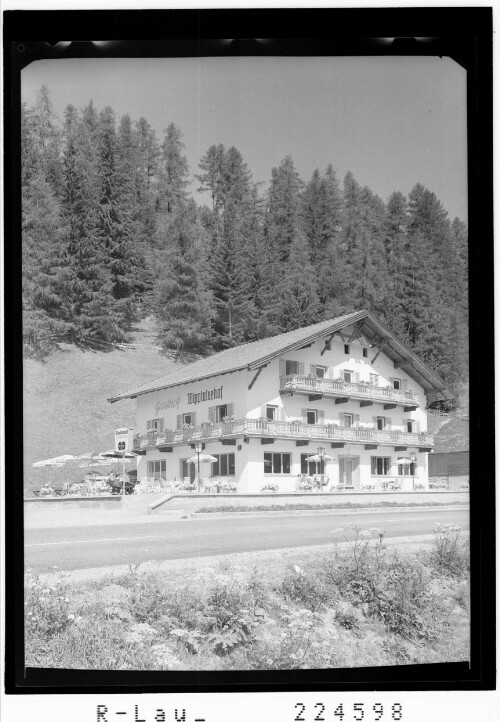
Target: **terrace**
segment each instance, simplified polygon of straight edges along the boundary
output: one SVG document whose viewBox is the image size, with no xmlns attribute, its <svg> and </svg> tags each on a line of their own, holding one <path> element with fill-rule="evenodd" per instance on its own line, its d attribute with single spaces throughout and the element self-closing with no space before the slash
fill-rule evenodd
<svg viewBox="0 0 500 722">
<path fill-rule="evenodd" d="M 406 412 L 417 408 L 419 404 L 417 395 L 413 390 L 397 389 L 390 387 L 381 387 L 365 382 L 349 382 L 339 379 L 331 379 L 302 375 L 288 375 L 280 377 L 280 393 L 302 393 L 311 395 L 315 397 L 332 397 L 357 399 L 361 400 L 361 406 L 370 405 L 374 402 L 390 405 L 400 405 L 405 407 Z"/>
<path fill-rule="evenodd" d="M 139 452 L 158 447 L 170 447 L 202 441 L 229 440 L 239 437 L 255 437 L 263 439 L 292 439 L 296 440 L 330 442 L 335 445 L 342 443 L 361 443 L 373 448 L 377 445 L 393 445 L 403 447 L 417 447 L 430 452 L 434 444 L 432 435 L 428 433 L 412 433 L 396 430 L 378 430 L 360 427 L 348 427 L 332 424 L 306 424 L 298 422 L 286 422 L 247 418 L 216 423 L 208 423 L 193 427 L 138 434 L 134 438 L 134 451 Z"/>
</svg>

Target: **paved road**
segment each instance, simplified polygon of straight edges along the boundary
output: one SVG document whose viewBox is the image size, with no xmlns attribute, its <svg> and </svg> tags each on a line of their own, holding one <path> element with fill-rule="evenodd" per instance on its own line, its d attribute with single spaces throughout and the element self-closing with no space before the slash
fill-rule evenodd
<svg viewBox="0 0 500 722">
<path fill-rule="evenodd" d="M 341 527 L 351 529 L 354 525 L 364 529 L 376 527 L 385 531 L 387 537 L 420 535 L 432 533 L 435 524 L 458 524 L 464 531 L 469 529 L 469 510 L 448 507 L 425 510 L 393 510 L 358 513 L 357 509 L 344 513 L 272 516 L 268 517 L 199 519 L 145 523 L 112 524 L 95 526 L 25 530 L 25 565 L 41 572 L 47 572 L 53 564 L 63 571 L 137 563 L 154 559 L 158 561 L 304 546 L 313 546 L 332 542 L 332 530 Z"/>
</svg>

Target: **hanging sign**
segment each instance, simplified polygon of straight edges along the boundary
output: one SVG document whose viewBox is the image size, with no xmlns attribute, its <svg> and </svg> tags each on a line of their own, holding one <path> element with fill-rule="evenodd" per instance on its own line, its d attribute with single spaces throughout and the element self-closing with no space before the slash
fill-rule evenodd
<svg viewBox="0 0 500 722">
<path fill-rule="evenodd" d="M 133 429 L 127 427 L 115 429 L 115 451 L 120 452 L 128 451 L 132 451 L 133 447 Z"/>
</svg>

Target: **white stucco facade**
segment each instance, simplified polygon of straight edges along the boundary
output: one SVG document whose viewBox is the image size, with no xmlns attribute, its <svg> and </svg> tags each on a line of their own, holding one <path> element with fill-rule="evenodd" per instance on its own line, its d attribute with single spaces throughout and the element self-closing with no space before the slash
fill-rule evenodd
<svg viewBox="0 0 500 722">
<path fill-rule="evenodd" d="M 344 487 L 359 490 L 384 487 L 388 481 L 397 480 L 401 489 L 426 488 L 428 484 L 427 456 L 434 443 L 427 432 L 426 391 L 400 366 L 360 335 L 348 343 L 355 328 L 348 326 L 332 338 L 327 334 L 302 347 L 262 361 L 262 366 L 231 371 L 137 395 L 137 411 L 134 448 L 142 454 L 138 460 L 138 479 L 157 476 L 178 482 L 193 471 L 183 461 L 193 455 L 195 442 L 203 443 L 204 452 L 219 457 L 219 464 L 203 464 L 201 477 L 227 478 L 242 493 L 260 492 L 266 483 L 277 484 L 280 492 L 294 491 L 299 473 L 323 473 L 328 479 L 328 488 Z M 305 457 L 319 452 L 330 457 L 322 466 L 306 462 Z"/>
</svg>

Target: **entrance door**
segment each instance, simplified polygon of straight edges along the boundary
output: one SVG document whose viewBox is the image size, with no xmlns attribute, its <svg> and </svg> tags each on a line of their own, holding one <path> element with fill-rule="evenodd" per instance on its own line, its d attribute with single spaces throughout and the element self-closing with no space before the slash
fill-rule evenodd
<svg viewBox="0 0 500 722">
<path fill-rule="evenodd" d="M 339 462 L 339 469 L 340 483 L 346 487 L 357 488 L 359 487 L 359 474 L 357 473 L 358 465 L 358 458 L 341 458 Z"/>
</svg>

